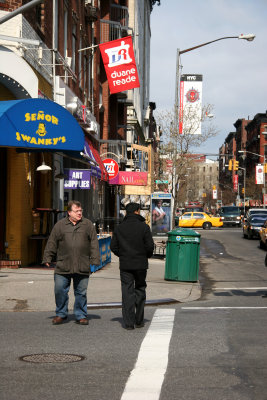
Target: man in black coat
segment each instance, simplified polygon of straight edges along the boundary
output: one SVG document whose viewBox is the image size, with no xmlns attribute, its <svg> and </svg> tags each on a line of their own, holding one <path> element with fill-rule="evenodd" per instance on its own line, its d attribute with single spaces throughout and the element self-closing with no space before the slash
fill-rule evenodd
<svg viewBox="0 0 267 400">
<path fill-rule="evenodd" d="M 152 257 L 154 248 L 154 243 L 149 226 L 145 223 L 145 219 L 140 214 L 140 205 L 137 203 L 129 203 L 126 207 L 126 215 L 121 224 L 115 230 L 111 242 L 111 250 L 115 255 L 119 257 L 120 265 L 120 272 L 122 296 L 122 313 L 126 330 L 134 329 L 134 325 L 139 328 L 144 326 L 144 309 L 146 297 L 146 278 L 148 266 L 148 258 Z"/>
</svg>

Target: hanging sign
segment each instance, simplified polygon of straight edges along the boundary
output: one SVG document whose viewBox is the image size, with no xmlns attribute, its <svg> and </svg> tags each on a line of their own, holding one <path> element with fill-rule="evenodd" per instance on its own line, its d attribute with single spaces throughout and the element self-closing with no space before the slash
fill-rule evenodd
<svg viewBox="0 0 267 400">
<path fill-rule="evenodd" d="M 90 170 L 76 169 L 64 169 L 64 173 L 67 177 L 67 179 L 64 179 L 64 189 L 90 189 L 90 182 L 91 174 Z"/>
<path fill-rule="evenodd" d="M 238 190 L 238 176 L 237 174 L 233 176 L 233 189 L 236 193 Z"/>
<path fill-rule="evenodd" d="M 255 183 L 258 184 L 264 184 L 264 172 L 263 165 L 259 164 L 255 166 L 257 167 L 256 168 Z"/>
<path fill-rule="evenodd" d="M 99 46 L 105 69 L 109 85 L 110 92 L 111 94 L 135 88 L 140 87 L 137 69 L 135 61 L 132 40 L 131 36 L 130 36 L 108 42 L 100 44 Z"/>
<path fill-rule="evenodd" d="M 179 117 L 179 134 L 201 134 L 202 105 L 202 75 L 196 74 L 182 74 L 180 81 L 180 94 Z"/>
<path fill-rule="evenodd" d="M 111 179 L 115 178 L 118 175 L 119 171 L 119 167 L 118 163 L 114 160 L 109 158 L 103 160 L 103 163 L 107 171 L 110 180 Z"/>
</svg>

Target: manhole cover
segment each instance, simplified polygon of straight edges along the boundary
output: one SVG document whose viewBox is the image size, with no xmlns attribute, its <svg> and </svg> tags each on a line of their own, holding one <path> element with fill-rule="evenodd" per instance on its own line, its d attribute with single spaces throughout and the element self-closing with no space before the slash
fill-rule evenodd
<svg viewBox="0 0 267 400">
<path fill-rule="evenodd" d="M 82 361 L 86 358 L 83 356 L 72 354 L 61 354 L 49 353 L 46 353 L 42 354 L 38 354 L 26 355 L 19 358 L 22 362 L 23 361 L 34 363 L 69 363 Z"/>
</svg>

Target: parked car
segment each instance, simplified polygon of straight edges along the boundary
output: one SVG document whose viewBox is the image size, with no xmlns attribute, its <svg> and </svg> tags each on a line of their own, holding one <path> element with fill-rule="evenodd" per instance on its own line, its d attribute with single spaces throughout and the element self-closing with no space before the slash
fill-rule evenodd
<svg viewBox="0 0 267 400">
<path fill-rule="evenodd" d="M 212 217 L 207 214 L 203 212 L 187 212 L 182 215 L 179 219 L 179 227 L 185 227 L 192 228 L 201 227 L 204 229 L 209 229 L 212 227 L 222 227 L 223 223 L 220 217 Z"/>
<path fill-rule="evenodd" d="M 259 232 L 260 240 L 260 248 L 265 249 L 267 249 L 267 218 L 266 221 L 265 221 L 263 226 L 260 230 Z"/>
<path fill-rule="evenodd" d="M 254 237 L 260 238 L 260 234 L 259 234 L 261 229 L 264 225 L 266 220 L 266 215 L 262 214 L 255 214 L 257 215 L 252 215 L 248 217 L 246 221 L 244 221 L 243 226 L 243 234 L 244 238 L 252 239 Z"/>
<path fill-rule="evenodd" d="M 223 226 L 241 226 L 241 213 L 239 207 L 235 206 L 222 206 L 218 211 L 218 213 L 221 218 L 223 222 Z"/>
</svg>

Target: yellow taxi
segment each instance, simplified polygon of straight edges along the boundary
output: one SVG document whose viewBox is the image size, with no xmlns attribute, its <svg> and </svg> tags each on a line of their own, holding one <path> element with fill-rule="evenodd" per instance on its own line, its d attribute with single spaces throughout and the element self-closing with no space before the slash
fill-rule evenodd
<svg viewBox="0 0 267 400">
<path fill-rule="evenodd" d="M 182 215 L 179 219 L 179 227 L 183 227 L 194 228 L 201 227 L 204 229 L 209 229 L 212 227 L 221 227 L 223 226 L 223 222 L 221 218 L 220 217 L 216 217 L 210 216 L 206 213 L 204 212 L 187 212 Z"/>
<path fill-rule="evenodd" d="M 267 219 L 264 223 L 264 224 L 263 228 L 262 226 L 259 232 L 260 240 L 260 248 L 265 249 L 267 249 Z"/>
</svg>

